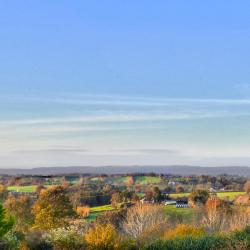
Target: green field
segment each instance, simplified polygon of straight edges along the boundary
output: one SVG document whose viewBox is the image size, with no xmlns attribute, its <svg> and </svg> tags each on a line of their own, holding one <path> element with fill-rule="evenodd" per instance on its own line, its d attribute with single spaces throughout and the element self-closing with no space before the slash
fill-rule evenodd
<svg viewBox="0 0 250 250">
<path fill-rule="evenodd" d="M 133 179 L 134 179 L 134 183 L 138 185 L 159 184 L 161 180 L 158 176 L 134 176 Z M 131 176 L 116 176 L 109 179 L 110 181 L 117 184 L 121 184 L 125 185 L 129 183 L 130 177 Z"/>
<path fill-rule="evenodd" d="M 114 210 L 115 208 L 110 205 L 106 205 L 102 206 L 98 206 L 90 208 L 90 213 L 87 219 L 89 221 L 95 221 L 98 216 L 105 212 Z"/>
<path fill-rule="evenodd" d="M 229 198 L 227 199 L 232 200 L 234 199 L 238 196 L 246 193 L 244 192 L 217 192 L 217 196 L 220 198 L 224 199 Z M 176 194 L 170 194 L 171 199 L 172 198 L 175 198 L 186 197 L 190 195 L 190 193 L 180 193 Z"/>
<path fill-rule="evenodd" d="M 219 198 L 227 198 L 231 200 L 235 199 L 237 196 L 245 194 L 245 192 L 218 192 L 217 195 Z"/>
<path fill-rule="evenodd" d="M 164 209 L 168 218 L 169 221 L 178 221 L 181 223 L 191 223 L 195 218 L 196 214 L 194 209 L 190 208 L 176 208 L 176 206 L 172 205 L 167 205 L 169 206 L 165 206 Z"/>
<path fill-rule="evenodd" d="M 114 210 L 114 209 L 115 208 L 110 205 L 105 205 L 103 206 L 98 206 L 90 208 L 90 212 L 102 212 Z"/>
<path fill-rule="evenodd" d="M 113 177 L 112 176 L 111 181 L 115 183 L 124 184 L 124 185 L 128 183 L 129 177 L 127 176 L 116 176 L 118 177 Z"/>
<path fill-rule="evenodd" d="M 10 186 L 7 188 L 9 191 L 24 192 L 35 192 L 37 186 L 35 185 L 32 185 L 28 186 Z"/>
<path fill-rule="evenodd" d="M 27 186 L 11 186 L 7 187 L 7 190 L 11 191 L 20 192 L 28 192 L 26 193 L 34 192 L 36 191 L 37 185 L 29 185 Z M 55 186 L 56 185 L 44 185 L 45 188 L 47 188 Z"/>
<path fill-rule="evenodd" d="M 157 176 L 136 176 L 135 179 L 135 183 L 138 184 L 145 185 L 152 184 L 156 184 L 160 182 L 160 178 Z"/>
</svg>

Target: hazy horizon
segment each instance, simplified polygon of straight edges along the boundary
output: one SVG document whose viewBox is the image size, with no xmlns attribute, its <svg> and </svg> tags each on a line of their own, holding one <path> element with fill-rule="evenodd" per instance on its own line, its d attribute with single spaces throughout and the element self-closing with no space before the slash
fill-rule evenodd
<svg viewBox="0 0 250 250">
<path fill-rule="evenodd" d="M 0 66 L 0 168 L 23 168 L 65 166 L 148 165 L 244 166 L 250 166 L 250 70 L 250 19 L 249 12 L 250 2 L 210 1 L 206 3 L 197 1 L 181 2 L 160 1 L 156 3 L 128 1 L 125 3 L 114 1 L 103 2 L 61 1 L 24 2 L 14 1 L 1 4 L 0 29 L 1 27 L 0 42 L 1 57 Z"/>
</svg>

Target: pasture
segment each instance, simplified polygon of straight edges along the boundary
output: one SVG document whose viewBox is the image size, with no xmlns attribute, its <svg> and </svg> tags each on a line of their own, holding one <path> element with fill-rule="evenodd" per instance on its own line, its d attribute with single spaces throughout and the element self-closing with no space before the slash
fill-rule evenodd
<svg viewBox="0 0 250 250">
<path fill-rule="evenodd" d="M 232 192 L 228 191 L 230 192 L 224 191 L 226 192 L 218 192 L 216 193 L 219 198 L 224 199 L 234 200 L 237 196 L 245 194 L 245 192 Z M 189 193 L 178 193 L 174 194 L 170 194 L 170 197 L 174 199 L 183 197 L 187 197 L 191 194 Z"/>
<path fill-rule="evenodd" d="M 30 185 L 28 186 L 10 186 L 6 189 L 9 191 L 21 192 L 25 192 L 30 193 L 32 192 L 36 192 L 35 191 L 37 187 L 36 185 Z"/>
<path fill-rule="evenodd" d="M 90 213 L 87 219 L 89 221 L 95 221 L 98 216 L 105 212 L 115 210 L 115 208 L 110 205 L 106 205 L 102 206 L 98 206 L 90 208 Z"/>
</svg>

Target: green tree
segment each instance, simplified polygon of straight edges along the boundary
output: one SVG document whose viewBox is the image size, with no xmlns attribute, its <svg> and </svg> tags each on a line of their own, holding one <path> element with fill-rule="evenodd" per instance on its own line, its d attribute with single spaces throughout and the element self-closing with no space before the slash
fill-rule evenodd
<svg viewBox="0 0 250 250">
<path fill-rule="evenodd" d="M 9 215 L 15 218 L 15 229 L 19 231 L 24 231 L 24 232 L 28 230 L 33 221 L 33 216 L 31 212 L 31 201 L 29 197 L 25 195 L 18 197 L 11 195 L 7 199 L 4 204 L 4 207 Z"/>
<path fill-rule="evenodd" d="M 199 204 L 203 204 L 203 205 L 205 204 L 209 197 L 209 192 L 206 190 L 201 189 L 197 189 L 195 190 L 190 194 L 189 199 L 191 202 L 192 203 L 195 205 Z"/>
<path fill-rule="evenodd" d="M 6 234 L 13 228 L 14 224 L 14 219 L 11 217 L 7 217 L 6 214 L 5 210 L 1 204 L 0 205 L 0 238 L 1 238 Z"/>
</svg>

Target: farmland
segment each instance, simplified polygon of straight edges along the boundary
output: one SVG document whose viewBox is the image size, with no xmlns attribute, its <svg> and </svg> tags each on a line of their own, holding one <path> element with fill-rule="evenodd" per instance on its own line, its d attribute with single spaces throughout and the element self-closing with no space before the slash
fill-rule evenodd
<svg viewBox="0 0 250 250">
<path fill-rule="evenodd" d="M 246 192 L 218 192 L 216 193 L 219 198 L 223 199 L 227 199 L 232 200 L 236 198 L 237 196 L 242 195 Z M 187 197 L 191 194 L 189 193 L 180 193 L 176 194 L 170 194 L 170 197 L 174 199 L 183 197 Z"/>
<path fill-rule="evenodd" d="M 37 186 L 35 185 L 28 185 L 26 186 L 9 186 L 7 189 L 10 191 L 21 192 L 25 192 L 29 193 L 31 192 L 35 192 Z"/>
</svg>

